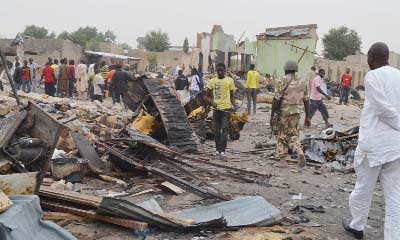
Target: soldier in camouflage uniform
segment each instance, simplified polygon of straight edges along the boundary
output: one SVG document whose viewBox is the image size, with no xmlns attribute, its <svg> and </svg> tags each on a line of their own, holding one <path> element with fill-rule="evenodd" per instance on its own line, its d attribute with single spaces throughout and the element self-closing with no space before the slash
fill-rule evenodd
<svg viewBox="0 0 400 240">
<path fill-rule="evenodd" d="M 299 138 L 299 120 L 304 105 L 306 116 L 304 124 L 308 127 L 310 125 L 309 114 L 309 99 L 306 80 L 300 80 L 296 74 L 298 70 L 298 66 L 296 62 L 292 61 L 288 61 L 285 65 L 285 77 L 282 78 L 276 81 L 274 98 L 272 106 L 271 117 L 271 127 L 275 127 L 275 133 L 277 141 L 276 147 L 280 160 L 279 166 L 283 167 L 287 166 L 287 161 L 288 149 L 291 149 L 297 153 L 301 167 L 305 166 L 305 158 Z M 283 96 L 281 106 L 279 106 L 279 100 Z M 280 113 L 277 120 L 275 113 Z"/>
</svg>

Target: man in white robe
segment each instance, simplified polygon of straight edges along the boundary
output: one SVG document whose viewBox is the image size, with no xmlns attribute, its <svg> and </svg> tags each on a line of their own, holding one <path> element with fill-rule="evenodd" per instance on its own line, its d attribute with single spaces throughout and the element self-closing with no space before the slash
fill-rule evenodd
<svg viewBox="0 0 400 240">
<path fill-rule="evenodd" d="M 83 100 L 87 100 L 88 98 L 88 94 L 87 96 L 88 90 L 88 82 L 89 78 L 87 69 L 87 65 L 86 65 L 84 60 L 81 60 L 77 67 L 76 68 L 76 76 L 77 80 L 76 85 L 76 89 L 78 93 L 78 99 Z"/>
<path fill-rule="evenodd" d="M 355 187 L 349 198 L 349 205 L 352 218 L 350 222 L 343 221 L 343 226 L 347 232 L 351 233 L 358 239 L 363 239 L 363 231 L 366 225 L 373 195 L 378 176 L 383 189 L 385 201 L 385 215 L 384 240 L 396 240 L 400 239 L 400 93 L 400 71 L 388 65 L 389 50 L 386 44 L 382 43 L 376 43 L 368 50 L 368 63 L 371 69 L 365 77 L 365 102 L 360 121 L 359 140 L 355 155 L 355 160 L 354 164 L 357 176 L 357 179 Z"/>
</svg>

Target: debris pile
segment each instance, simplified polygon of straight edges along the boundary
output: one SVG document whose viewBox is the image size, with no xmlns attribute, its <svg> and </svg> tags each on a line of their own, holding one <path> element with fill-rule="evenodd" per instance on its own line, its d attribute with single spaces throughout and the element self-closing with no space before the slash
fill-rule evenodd
<svg viewBox="0 0 400 240">
<path fill-rule="evenodd" d="M 225 193 L 209 183 L 227 177 L 237 181 L 268 185 L 270 175 L 228 166 L 212 162 L 209 158 L 186 154 L 201 150 L 196 136 L 170 82 L 159 79 L 142 78 L 129 83 L 136 93 L 141 91 L 140 98 L 136 95 L 127 96 L 125 104 L 129 109 L 124 110 L 124 106 L 109 107 L 97 101 L 84 103 L 73 99 L 64 99 L 49 97 L 33 93 L 19 95 L 24 102 L 29 101 L 27 107 L 16 108 L 3 115 L 0 123 L 2 131 L 0 135 L 2 171 L 0 177 L 0 185 L 9 185 L 6 195 L 39 194 L 41 207 L 49 211 L 44 215 L 47 219 L 56 220 L 78 219 L 83 221 L 90 220 L 102 221 L 136 230 L 140 234 L 144 234 L 149 227 L 175 229 L 232 229 L 242 226 L 269 226 L 280 222 L 282 218 L 279 210 L 270 204 L 262 197 L 244 197 L 236 198 Z M 180 196 L 191 195 L 196 197 L 196 201 L 187 207 L 164 201 L 169 194 Z M 247 115 L 232 114 L 232 133 L 239 133 L 247 120 Z M 28 201 L 31 207 L 39 200 L 32 199 Z M 161 207 L 160 203 L 169 210 L 167 214 Z M 5 97 L 7 102 L 13 99 Z M 248 216 L 239 219 L 239 215 Z"/>
<path fill-rule="evenodd" d="M 335 128 L 330 128 L 326 129 L 318 134 L 310 136 L 302 141 L 302 143 L 305 148 L 305 153 L 308 159 L 312 161 L 324 164 L 324 168 L 325 167 L 333 171 L 344 172 L 350 172 L 354 170 L 353 163 L 354 159 L 355 149 L 357 145 L 358 139 L 358 133 L 359 127 L 357 126 L 344 131 L 335 130 Z"/>
</svg>

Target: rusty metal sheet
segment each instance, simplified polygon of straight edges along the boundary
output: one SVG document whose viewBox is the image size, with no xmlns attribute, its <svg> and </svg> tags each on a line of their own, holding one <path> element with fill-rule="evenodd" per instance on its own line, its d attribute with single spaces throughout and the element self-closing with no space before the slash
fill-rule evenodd
<svg viewBox="0 0 400 240">
<path fill-rule="evenodd" d="M 37 183 L 37 180 L 38 172 L 31 172 L 27 173 L 19 173 L 4 175 L 0 175 L 0 190 L 1 190 L 7 195 L 30 195 L 34 194 Z"/>
<path fill-rule="evenodd" d="M 40 163 L 40 168 L 41 170 L 37 178 L 37 183 L 35 191 L 36 195 L 39 192 L 40 186 L 43 179 L 45 175 L 49 168 L 49 164 L 59 139 L 63 132 L 67 131 L 66 127 L 46 112 L 39 106 L 35 103 L 29 100 L 28 107 L 28 116 L 32 117 L 34 121 L 33 129 L 29 132 L 31 137 L 38 138 L 47 143 L 49 147 L 48 155 L 46 160 Z"/>
<path fill-rule="evenodd" d="M 91 142 L 84 136 L 78 133 L 74 133 L 73 132 L 72 137 L 75 143 L 78 148 L 79 152 L 83 158 L 88 160 L 89 162 L 89 167 L 93 172 L 97 173 L 101 173 L 108 172 L 104 162 L 102 162 L 98 154 L 94 148 Z"/>
</svg>

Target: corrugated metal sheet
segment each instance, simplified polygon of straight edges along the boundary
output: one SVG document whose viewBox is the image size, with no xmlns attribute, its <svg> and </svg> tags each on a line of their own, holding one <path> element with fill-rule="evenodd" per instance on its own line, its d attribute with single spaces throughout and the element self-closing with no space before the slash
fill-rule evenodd
<svg viewBox="0 0 400 240">
<path fill-rule="evenodd" d="M 125 56 L 126 55 L 121 55 L 109 53 L 103 52 L 87 51 L 85 51 L 86 54 L 95 55 L 106 57 L 119 59 L 128 60 L 140 60 L 140 58 Z"/>
<path fill-rule="evenodd" d="M 12 207 L 0 215 L 0 240 L 24 240 L 33 239 L 70 240 L 77 240 L 74 236 L 56 224 L 52 222 L 42 220 L 42 210 L 40 206 L 40 201 L 38 196 L 32 195 L 26 196 L 18 195 L 10 196 L 10 198 L 14 204 Z"/>
<path fill-rule="evenodd" d="M 282 220 L 281 212 L 261 196 L 247 196 L 235 199 L 235 200 L 223 202 L 208 206 L 204 206 L 171 213 L 180 217 L 192 219 L 198 222 L 205 222 L 222 217 L 227 221 L 228 227 L 251 226 L 268 226 L 276 224 Z"/>
</svg>

